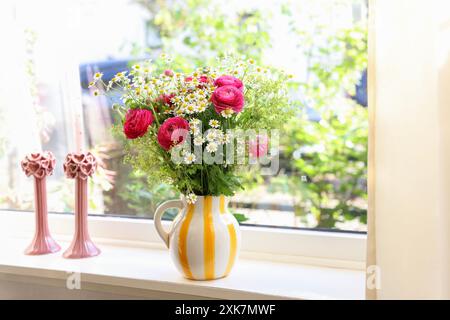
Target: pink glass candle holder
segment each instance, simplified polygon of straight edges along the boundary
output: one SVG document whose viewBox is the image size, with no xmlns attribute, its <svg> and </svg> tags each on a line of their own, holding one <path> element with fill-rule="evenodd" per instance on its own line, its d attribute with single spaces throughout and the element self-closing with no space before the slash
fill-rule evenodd
<svg viewBox="0 0 450 320">
<path fill-rule="evenodd" d="M 96 246 L 92 241 L 89 235 L 88 228 L 88 179 L 94 172 L 97 167 L 97 163 L 95 157 L 89 152 L 85 153 L 71 153 L 67 155 L 63 166 L 66 177 L 71 179 L 75 179 L 75 233 L 71 244 L 68 249 L 64 252 L 63 256 L 64 258 L 75 259 L 91 257 L 99 255 L 101 251 Z"/>
<path fill-rule="evenodd" d="M 25 254 L 30 255 L 40 255 L 57 252 L 61 249 L 54 239 L 51 237 L 48 226 L 48 222 L 46 181 L 46 177 L 52 174 L 55 166 L 55 159 L 52 153 L 47 151 L 40 153 L 32 153 L 26 156 L 21 162 L 21 166 L 27 177 L 34 176 L 34 182 L 35 214 L 35 234 L 31 244 L 25 249 Z"/>
</svg>

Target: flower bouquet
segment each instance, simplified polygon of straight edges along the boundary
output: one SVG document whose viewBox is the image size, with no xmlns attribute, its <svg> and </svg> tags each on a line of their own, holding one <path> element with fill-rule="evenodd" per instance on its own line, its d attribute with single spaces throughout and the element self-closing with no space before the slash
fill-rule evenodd
<svg viewBox="0 0 450 320">
<path fill-rule="evenodd" d="M 122 103 L 114 105 L 122 120 L 121 130 L 126 137 L 126 161 L 132 164 L 134 168 L 148 175 L 149 184 L 167 182 L 185 196 L 180 200 L 170 201 L 160 206 L 155 213 L 155 225 L 159 233 L 171 250 L 173 259 L 184 276 L 193 279 L 213 279 L 227 275 L 234 263 L 240 240 L 237 222 L 227 209 L 227 200 L 243 186 L 239 174 L 248 170 L 249 166 L 267 163 L 276 155 L 277 140 L 273 130 L 279 128 L 288 115 L 288 105 L 286 84 L 289 76 L 276 70 L 257 66 L 253 60 L 240 60 L 233 57 L 226 57 L 218 61 L 218 67 L 203 67 L 186 74 L 174 71 L 169 57 L 163 55 L 158 64 L 149 61 L 134 65 L 130 71 L 119 72 L 108 84 L 103 82 L 101 73 L 96 73 L 90 86 L 97 86 L 93 94 L 119 92 Z M 176 226 L 169 234 L 161 228 L 160 217 L 164 211 L 172 206 L 181 209 Z M 191 233 L 202 233 L 203 244 L 200 249 Z"/>
</svg>

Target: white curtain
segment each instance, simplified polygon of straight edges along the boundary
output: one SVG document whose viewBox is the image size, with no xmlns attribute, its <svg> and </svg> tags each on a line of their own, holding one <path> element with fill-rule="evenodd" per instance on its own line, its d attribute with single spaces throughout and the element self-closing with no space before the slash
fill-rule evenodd
<svg viewBox="0 0 450 320">
<path fill-rule="evenodd" d="M 80 1 L 26 0 L 0 0 L 0 9 L 0 94 L 0 208 L 30 209 L 33 201 L 33 184 L 25 176 L 20 168 L 20 161 L 27 153 L 39 151 L 44 148 L 54 153 L 57 160 L 55 174 L 48 178 L 49 202 L 49 211 L 67 211 L 67 205 L 63 200 L 67 198 L 64 193 L 72 185 L 63 178 L 62 162 L 67 152 L 76 150 L 74 125 L 75 113 L 81 114 L 82 108 L 79 72 L 79 62 L 80 38 L 93 35 L 80 34 L 79 29 L 81 24 Z M 102 202 L 98 200 L 97 213 L 103 210 Z M 96 199 L 102 199 L 101 194 Z"/>
<path fill-rule="evenodd" d="M 26 178 L 20 170 L 19 162 L 24 153 L 41 149 L 41 144 L 30 89 L 30 80 L 27 76 L 26 63 L 27 59 L 26 52 L 26 39 L 23 27 L 16 20 L 16 8 L 12 0 L 6 0 L 0 2 L 0 41 L 1 45 L 0 56 L 0 171 L 0 206 L 7 206 L 17 201 L 13 189 L 24 190 L 27 185 Z"/>
<path fill-rule="evenodd" d="M 367 299 L 450 299 L 450 238 L 450 17 L 450 0 L 373 0 L 370 5 L 372 14 L 369 81 L 371 117 L 371 127 L 369 163 L 370 176 L 369 189 L 368 275 Z"/>
</svg>

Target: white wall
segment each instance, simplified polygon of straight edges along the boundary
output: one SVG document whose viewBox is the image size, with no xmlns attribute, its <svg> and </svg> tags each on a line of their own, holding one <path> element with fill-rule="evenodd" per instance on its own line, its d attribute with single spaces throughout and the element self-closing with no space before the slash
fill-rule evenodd
<svg viewBox="0 0 450 320">
<path fill-rule="evenodd" d="M 375 153 L 375 187 L 374 191 L 375 207 L 376 262 L 381 271 L 381 288 L 378 292 L 378 299 L 413 299 L 450 298 L 448 274 L 450 269 L 449 262 L 450 168 L 450 132 L 448 122 L 450 118 L 450 53 L 449 49 L 450 17 L 450 2 L 443 0 L 393 0 L 375 0 L 375 62 L 375 83 L 371 89 L 375 91 L 374 133 Z"/>
</svg>

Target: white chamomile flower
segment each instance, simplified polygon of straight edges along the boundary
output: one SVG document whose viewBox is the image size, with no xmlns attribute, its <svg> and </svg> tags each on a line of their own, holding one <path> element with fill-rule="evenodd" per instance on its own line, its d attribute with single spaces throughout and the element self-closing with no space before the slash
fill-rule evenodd
<svg viewBox="0 0 450 320">
<path fill-rule="evenodd" d="M 124 72 L 120 72 L 116 74 L 116 77 L 119 79 L 125 77 L 125 75 L 126 71 L 122 71 Z"/>
<path fill-rule="evenodd" d="M 217 132 L 214 130 L 208 130 L 208 132 L 206 136 L 206 140 L 211 142 L 216 140 L 217 136 Z"/>
<path fill-rule="evenodd" d="M 93 81 L 91 81 L 88 86 L 88 88 L 93 88 L 91 87 L 95 86 L 95 82 Z"/>
<path fill-rule="evenodd" d="M 204 142 L 204 141 L 203 137 L 199 136 L 198 136 L 194 138 L 194 145 L 199 146 L 203 144 Z"/>
<path fill-rule="evenodd" d="M 196 107 L 193 105 L 188 105 L 185 109 L 186 113 L 191 114 L 195 112 L 196 111 Z"/>
<path fill-rule="evenodd" d="M 196 118 L 194 118 L 188 122 L 190 123 L 190 124 L 194 126 L 198 126 L 201 122 L 201 120 Z"/>
<path fill-rule="evenodd" d="M 186 199 L 187 203 L 192 204 L 194 204 L 197 200 L 197 196 L 194 194 L 192 193 L 188 195 L 187 194 Z"/>
<path fill-rule="evenodd" d="M 206 147 L 206 151 L 210 153 L 216 152 L 218 150 L 218 146 L 217 143 L 213 142 L 209 142 L 211 143 L 208 143 Z"/>
<path fill-rule="evenodd" d="M 190 132 L 195 136 L 196 134 L 197 136 L 199 132 L 199 128 L 196 126 L 191 126 L 190 128 Z"/>
<path fill-rule="evenodd" d="M 93 94 L 95 96 L 99 96 L 100 95 L 100 91 L 98 89 L 94 91 Z"/>
<path fill-rule="evenodd" d="M 209 125 L 213 128 L 218 128 L 220 125 L 219 121 L 214 119 L 213 119 L 209 121 Z"/>
<path fill-rule="evenodd" d="M 222 111 L 221 114 L 224 118 L 229 118 L 233 115 L 234 111 L 231 109 L 226 109 Z"/>
<path fill-rule="evenodd" d="M 202 108 L 198 105 L 196 105 L 194 106 L 195 110 L 194 111 L 198 113 L 199 111 L 200 113 L 200 108 Z"/>
<path fill-rule="evenodd" d="M 184 162 L 187 164 L 191 164 L 191 163 L 195 162 L 196 158 L 196 156 L 192 153 L 187 153 L 184 158 Z"/>
<path fill-rule="evenodd" d="M 94 79 L 97 80 L 101 79 L 103 75 L 104 74 L 100 72 L 96 72 L 94 75 Z"/>
</svg>

